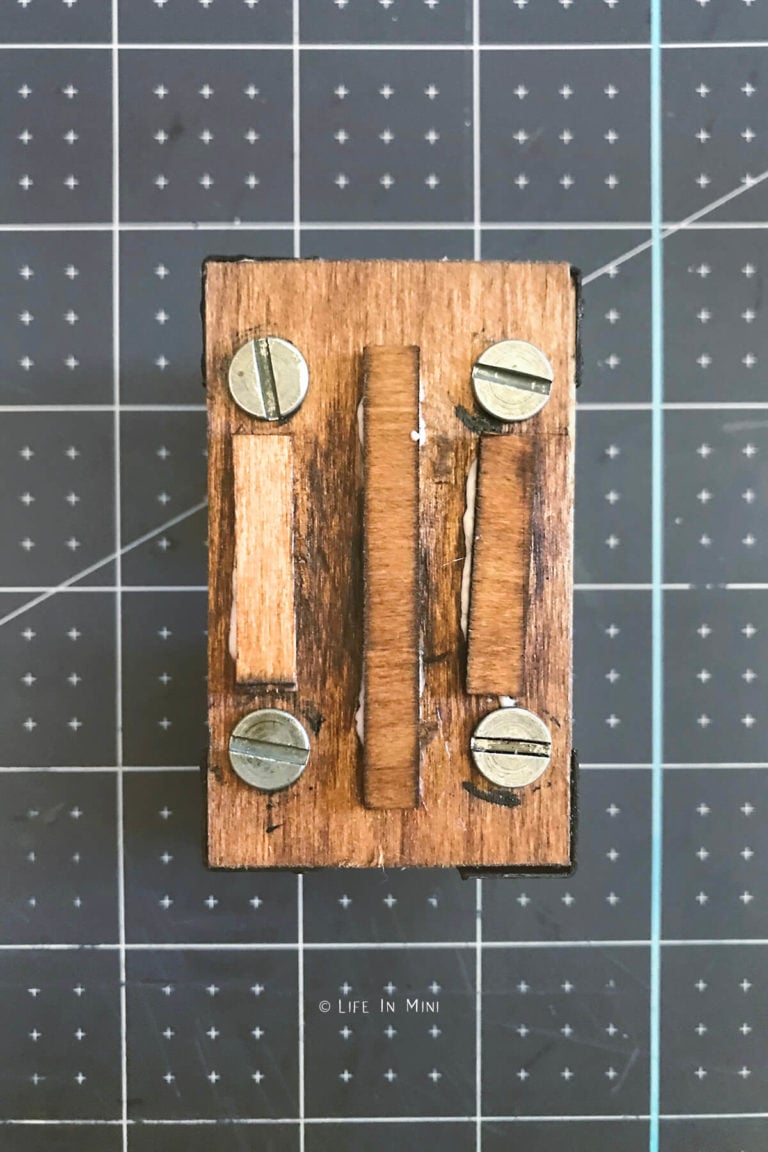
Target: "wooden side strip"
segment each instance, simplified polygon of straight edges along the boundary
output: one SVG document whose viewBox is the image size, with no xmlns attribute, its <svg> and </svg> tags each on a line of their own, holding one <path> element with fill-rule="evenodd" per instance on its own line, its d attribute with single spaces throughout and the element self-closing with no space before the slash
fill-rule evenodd
<svg viewBox="0 0 768 1152">
<path fill-rule="evenodd" d="M 418 739 L 419 647 L 418 624 L 418 491 L 419 351 L 417 347 L 366 347 L 364 358 L 365 554 L 364 797 L 366 806 L 373 808 L 412 808 L 418 805 L 419 756 Z"/>
<path fill-rule="evenodd" d="M 481 439 L 477 483 L 468 638 L 467 689 L 470 694 L 521 696 L 523 691 L 526 618 L 528 602 L 532 531 L 532 490 L 534 447 L 530 432 L 520 434 L 485 436 Z"/>
<path fill-rule="evenodd" d="M 235 518 L 235 561 L 233 611 L 231 635 L 237 682 L 296 686 L 296 640 L 293 545 L 293 446 L 289 436 L 265 435 L 233 435 L 233 454 Z"/>
</svg>

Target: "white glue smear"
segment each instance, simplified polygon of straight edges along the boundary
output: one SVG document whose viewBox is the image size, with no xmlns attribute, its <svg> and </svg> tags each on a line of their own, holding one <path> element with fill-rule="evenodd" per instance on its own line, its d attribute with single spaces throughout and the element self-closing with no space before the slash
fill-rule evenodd
<svg viewBox="0 0 768 1152">
<path fill-rule="evenodd" d="M 358 700 L 358 707 L 355 713 L 355 727 L 358 739 L 361 745 L 364 746 L 364 714 L 365 690 L 363 681 L 360 688 Z"/>
<path fill-rule="evenodd" d="M 362 397 L 357 407 L 357 416 L 358 434 L 360 443 L 364 448 L 364 400 Z"/>
<path fill-rule="evenodd" d="M 467 476 L 466 487 L 465 510 L 463 518 L 463 526 L 465 545 L 465 555 L 462 575 L 461 594 L 461 611 L 460 624 L 463 635 L 467 639 L 470 600 L 473 544 L 476 502 L 477 458 L 472 462 Z"/>
<path fill-rule="evenodd" d="M 420 371 L 419 376 L 418 409 L 419 429 L 411 432 L 411 439 L 421 447 L 426 443 L 427 436 L 425 419 L 423 415 L 422 406 L 425 395 L 425 383 Z M 420 723 L 423 718 L 421 710 L 421 704 L 426 684 L 426 676 L 424 660 L 423 622 L 420 630 L 418 647 L 419 717 Z M 421 795 L 423 780 L 419 777 L 419 790 Z M 419 462 L 419 470 L 421 466 Z"/>
<path fill-rule="evenodd" d="M 427 437 L 427 431 L 424 418 L 421 413 L 421 404 L 419 410 L 419 428 L 411 431 L 410 435 L 412 440 L 422 446 L 426 443 Z"/>
<path fill-rule="evenodd" d="M 237 662 L 237 622 L 236 615 L 237 593 L 237 573 L 236 568 L 233 564 L 232 581 L 232 606 L 231 610 L 228 643 L 230 655 L 233 661 Z"/>
<path fill-rule="evenodd" d="M 516 707 L 517 703 L 516 698 L 508 696 L 498 696 L 498 703 L 500 708 L 507 708 Z"/>
</svg>

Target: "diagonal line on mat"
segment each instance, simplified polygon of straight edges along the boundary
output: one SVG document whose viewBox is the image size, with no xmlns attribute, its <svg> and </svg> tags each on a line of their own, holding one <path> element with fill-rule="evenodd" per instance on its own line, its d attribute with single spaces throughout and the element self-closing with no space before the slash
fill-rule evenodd
<svg viewBox="0 0 768 1152">
<path fill-rule="evenodd" d="M 207 506 L 208 500 L 204 499 L 192 507 L 170 519 L 103 558 L 95 562 L 54 587 L 49 589 L 18 607 L 0 618 L 0 627 L 16 618 L 65 589 L 73 585 L 104 566 L 147 542 L 162 532 L 179 524 Z"/>
<path fill-rule="evenodd" d="M 736 188 L 706 205 L 681 221 L 663 230 L 661 234 L 661 241 L 684 229 L 725 204 L 737 198 L 761 183 L 768 178 L 768 169 L 756 177 L 749 177 Z M 582 285 L 588 284 L 641 253 L 651 248 L 654 242 L 653 238 L 649 238 L 620 256 L 582 277 Z"/>
</svg>

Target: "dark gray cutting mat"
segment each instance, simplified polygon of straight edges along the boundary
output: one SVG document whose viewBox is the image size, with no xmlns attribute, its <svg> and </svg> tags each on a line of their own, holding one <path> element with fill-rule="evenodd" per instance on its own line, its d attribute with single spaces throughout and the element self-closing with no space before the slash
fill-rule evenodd
<svg viewBox="0 0 768 1152">
<path fill-rule="evenodd" d="M 768 350 L 764 312 L 768 3 L 756 0 L 582 0 L 6 0 L 0 19 L 0 365 L 2 520 L 0 790 L 0 1146 L 4 1152 L 380 1152 L 438 1147 L 449 1152 L 763 1152 L 768 1142 L 766 769 Z M 576 720 L 581 757 L 579 867 L 574 877 L 463 882 L 453 873 L 208 874 L 201 865 L 199 761 L 204 744 L 205 601 L 204 408 L 200 386 L 199 265 L 207 254 L 570 259 L 585 272 L 584 374 L 578 429 Z M 338 1000 L 369 1001 L 370 1013 L 338 1013 Z"/>
</svg>

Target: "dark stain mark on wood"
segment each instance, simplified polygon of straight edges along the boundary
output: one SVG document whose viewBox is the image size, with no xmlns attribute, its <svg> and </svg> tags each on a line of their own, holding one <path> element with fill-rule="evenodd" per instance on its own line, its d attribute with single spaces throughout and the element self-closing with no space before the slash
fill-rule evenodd
<svg viewBox="0 0 768 1152">
<path fill-rule="evenodd" d="M 450 658 L 453 653 L 454 649 L 446 649 L 446 650 L 434 653 L 429 653 L 425 652 L 423 655 L 423 661 L 425 665 L 431 665 L 441 663 Z"/>
<path fill-rule="evenodd" d="M 307 701 L 302 703 L 301 708 L 302 713 L 314 735 L 318 735 L 325 720 L 324 716 L 312 702 Z"/>
<path fill-rule="evenodd" d="M 467 408 L 462 405 L 455 406 L 455 414 L 462 424 L 472 432 L 480 434 L 485 433 L 499 433 L 499 426 L 498 422 L 489 417 L 483 415 L 479 413 L 470 412 Z"/>
<path fill-rule="evenodd" d="M 465 791 L 474 797 L 492 804 L 510 808 L 515 808 L 520 806 L 522 802 L 521 798 L 518 793 L 499 789 L 492 789 L 485 791 L 480 788 L 471 781 L 464 781 L 462 785 Z"/>
</svg>

